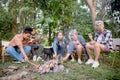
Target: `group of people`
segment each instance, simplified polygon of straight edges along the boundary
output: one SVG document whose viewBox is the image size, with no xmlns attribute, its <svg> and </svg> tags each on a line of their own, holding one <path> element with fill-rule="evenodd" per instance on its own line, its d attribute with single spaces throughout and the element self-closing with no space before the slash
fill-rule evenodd
<svg viewBox="0 0 120 80">
<path fill-rule="evenodd" d="M 57 35 L 58 36 L 54 39 L 52 49 L 53 47 L 54 55 L 53 53 L 53 58 L 57 58 L 57 56 L 62 56 L 62 60 L 66 62 L 70 55 L 72 58 L 71 62 L 72 61 L 75 61 L 74 57 L 72 53 L 74 52 L 76 53 L 78 58 L 77 60 L 79 64 L 82 64 L 81 55 L 83 53 L 85 54 L 86 58 L 87 59 L 85 64 L 92 64 L 92 67 L 95 68 L 99 66 L 99 62 L 98 59 L 101 52 L 110 52 L 110 50 L 112 47 L 112 35 L 111 31 L 108 30 L 104 28 L 104 22 L 102 21 L 96 21 L 95 23 L 97 31 L 95 35 L 94 40 L 92 34 L 88 34 L 88 38 L 89 37 L 91 41 L 90 42 L 86 42 L 82 35 L 78 35 L 77 30 L 71 30 L 69 33 L 70 37 L 70 41 L 68 42 L 64 36 L 62 32 L 58 32 Z M 42 39 L 38 38 L 36 40 L 35 33 L 34 29 L 30 27 L 26 27 L 22 33 L 20 34 L 15 35 L 11 41 L 10 41 L 9 45 L 6 49 L 7 53 L 11 55 L 13 57 L 18 61 L 23 62 L 29 62 L 28 56 L 26 55 L 31 52 L 33 53 L 33 57 L 34 61 L 40 59 L 41 59 L 42 51 L 41 51 L 43 47 L 39 42 Z M 34 48 L 38 48 L 38 56 L 35 54 L 34 49 Z M 93 58 L 91 54 L 92 51 L 94 51 L 95 57 Z M 65 52 L 67 53 L 66 55 L 64 54 Z M 31 36 L 32 34 L 32 38 Z"/>
</svg>

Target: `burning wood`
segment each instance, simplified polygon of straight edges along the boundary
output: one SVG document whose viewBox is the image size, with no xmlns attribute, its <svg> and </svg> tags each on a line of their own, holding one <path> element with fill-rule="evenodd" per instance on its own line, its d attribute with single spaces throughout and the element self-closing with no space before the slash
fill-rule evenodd
<svg viewBox="0 0 120 80">
<path fill-rule="evenodd" d="M 54 59 L 44 63 L 45 64 L 38 65 L 37 67 L 35 66 L 33 71 L 37 73 L 44 74 L 44 73 L 55 72 L 62 72 L 66 70 L 64 66 L 65 65 L 63 65 L 60 63 L 58 63 L 58 58 L 56 59 Z M 68 70 L 67 69 L 67 71 L 68 71 Z"/>
</svg>

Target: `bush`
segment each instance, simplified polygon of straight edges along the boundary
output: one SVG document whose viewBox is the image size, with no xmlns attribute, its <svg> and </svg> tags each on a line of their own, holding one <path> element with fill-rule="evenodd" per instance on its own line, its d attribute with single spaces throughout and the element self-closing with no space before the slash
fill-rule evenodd
<svg viewBox="0 0 120 80">
<path fill-rule="evenodd" d="M 0 39 L 8 40 L 11 39 L 12 35 L 13 36 L 12 32 L 12 28 L 13 18 L 11 14 L 5 10 L 4 9 L 0 9 L 0 13 L 1 11 L 0 16 Z"/>
</svg>

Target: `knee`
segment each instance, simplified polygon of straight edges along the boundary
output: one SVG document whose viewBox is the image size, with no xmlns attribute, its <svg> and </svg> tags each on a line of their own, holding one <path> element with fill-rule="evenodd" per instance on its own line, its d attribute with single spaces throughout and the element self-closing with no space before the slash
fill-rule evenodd
<svg viewBox="0 0 120 80">
<path fill-rule="evenodd" d="M 82 45 L 78 45 L 77 48 L 78 49 L 82 49 L 83 48 Z"/>
<path fill-rule="evenodd" d="M 90 44 L 88 43 L 87 42 L 85 46 L 86 48 L 87 49 L 88 49 Z"/>
<path fill-rule="evenodd" d="M 99 47 L 99 43 L 95 43 L 94 48 L 95 48 Z"/>
</svg>

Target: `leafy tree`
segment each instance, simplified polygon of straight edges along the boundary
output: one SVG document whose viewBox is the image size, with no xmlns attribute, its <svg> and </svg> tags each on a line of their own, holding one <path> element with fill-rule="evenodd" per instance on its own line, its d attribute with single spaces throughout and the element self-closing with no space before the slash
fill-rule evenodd
<svg viewBox="0 0 120 80">
<path fill-rule="evenodd" d="M 120 37 L 120 0 L 111 0 L 110 3 L 110 8 L 109 15 L 111 18 L 113 25 L 114 26 L 112 30 L 114 34 L 114 37 Z"/>
<path fill-rule="evenodd" d="M 13 21 L 13 18 L 11 14 L 7 12 L 6 11 L 6 10 L 1 7 L 0 8 L 0 54 L 1 52 L 1 40 L 10 40 L 14 35 L 15 34 L 10 32 L 12 32 L 13 23 L 12 25 Z"/>
<path fill-rule="evenodd" d="M 5 11 L 2 7 L 0 10 L 0 39 L 10 40 L 13 36 L 13 33 L 10 32 L 12 32 L 13 22 L 13 18 L 11 14 L 7 12 L 6 13 L 6 9 Z"/>
<path fill-rule="evenodd" d="M 43 12 L 43 15 L 44 17 L 41 23 L 43 25 L 41 25 L 43 29 L 43 31 L 44 31 L 48 32 L 46 33 L 49 34 L 49 40 L 50 42 L 53 38 L 52 39 L 52 34 L 53 32 L 53 37 L 55 37 L 55 34 L 58 27 L 58 31 L 61 27 L 61 31 L 62 29 L 64 33 L 65 31 L 65 29 L 69 27 L 68 26 L 72 23 L 73 19 L 72 13 L 74 12 L 75 1 L 71 0 L 67 1 L 69 0 L 46 0 L 48 1 L 44 0 L 38 0 L 40 7 L 40 8 Z M 52 42 L 48 43 L 51 44 L 51 43 Z"/>
</svg>

